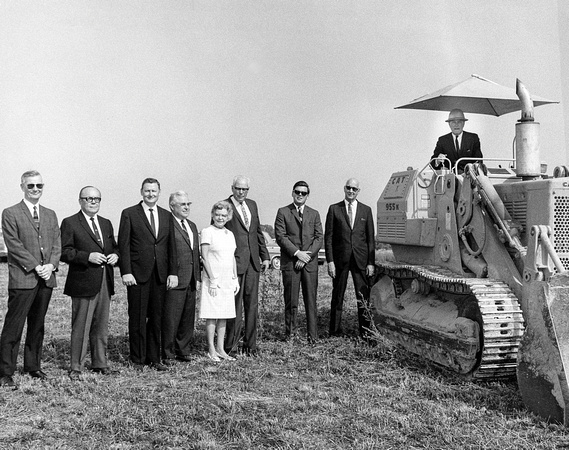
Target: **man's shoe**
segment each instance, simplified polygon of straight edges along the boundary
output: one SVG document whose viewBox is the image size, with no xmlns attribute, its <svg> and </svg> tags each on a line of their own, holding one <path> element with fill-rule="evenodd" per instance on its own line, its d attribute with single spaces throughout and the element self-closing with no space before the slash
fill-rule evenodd
<svg viewBox="0 0 569 450">
<path fill-rule="evenodd" d="M 81 379 L 81 372 L 76 370 L 73 370 L 69 371 L 69 378 L 73 381 L 80 381 Z"/>
<path fill-rule="evenodd" d="M 121 372 L 117 370 L 113 370 L 107 367 L 108 368 L 92 368 L 91 371 L 98 374 L 103 375 L 112 375 L 120 373 Z"/>
<path fill-rule="evenodd" d="M 166 366 L 160 363 L 151 363 L 150 362 L 149 367 L 157 371 L 164 372 L 170 370 Z"/>
<path fill-rule="evenodd" d="M 190 356 L 186 355 L 178 355 L 180 356 L 176 356 L 176 359 L 183 362 L 192 362 L 192 358 Z"/>
<path fill-rule="evenodd" d="M 37 371 L 32 371 L 28 372 L 29 376 L 33 378 L 39 379 L 43 381 L 48 379 L 48 376 L 41 370 L 35 370 Z"/>
<path fill-rule="evenodd" d="M 168 366 L 174 366 L 176 364 L 174 359 L 164 359 L 162 362 L 163 365 Z"/>
<path fill-rule="evenodd" d="M 0 377 L 0 387 L 8 387 L 13 389 L 13 390 L 17 389 L 17 386 L 12 377 L 13 376 L 4 376 Z"/>
</svg>

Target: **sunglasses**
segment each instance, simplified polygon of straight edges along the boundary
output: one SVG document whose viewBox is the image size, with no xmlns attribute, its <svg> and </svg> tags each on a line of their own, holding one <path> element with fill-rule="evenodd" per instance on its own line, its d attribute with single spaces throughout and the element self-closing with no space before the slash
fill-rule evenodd
<svg viewBox="0 0 569 450">
<path fill-rule="evenodd" d="M 235 190 L 240 191 L 248 191 L 249 189 L 250 188 L 245 188 L 233 187 Z"/>
<path fill-rule="evenodd" d="M 307 191 L 303 191 L 295 190 L 293 191 L 295 195 L 303 196 L 307 196 L 308 194 L 308 192 Z"/>
<path fill-rule="evenodd" d="M 43 189 L 44 185 L 43 183 L 35 184 L 31 183 L 26 185 L 27 189 L 34 189 L 35 186 L 38 189 Z"/>
<path fill-rule="evenodd" d="M 80 197 L 80 199 L 90 203 L 100 203 L 101 199 L 101 197 Z"/>
<path fill-rule="evenodd" d="M 356 192 L 360 191 L 359 190 L 359 188 L 351 186 L 345 186 L 346 190 Z"/>
</svg>

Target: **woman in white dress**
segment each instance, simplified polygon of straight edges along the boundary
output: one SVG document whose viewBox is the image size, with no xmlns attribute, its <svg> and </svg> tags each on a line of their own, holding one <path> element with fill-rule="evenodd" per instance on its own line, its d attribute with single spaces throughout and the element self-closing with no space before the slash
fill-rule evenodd
<svg viewBox="0 0 569 450">
<path fill-rule="evenodd" d="M 213 224 L 201 231 L 201 253 L 204 271 L 202 278 L 200 312 L 200 318 L 206 319 L 206 331 L 208 346 L 208 357 L 212 360 L 218 362 L 222 359 L 229 360 L 235 359 L 227 354 L 224 349 L 224 341 L 226 326 L 226 319 L 236 318 L 234 295 L 239 291 L 236 267 L 235 256 L 236 243 L 233 233 L 225 228 L 225 224 L 232 218 L 233 210 L 231 205 L 225 201 L 221 201 L 214 204 L 211 213 Z M 213 342 L 217 333 L 217 345 Z"/>
</svg>

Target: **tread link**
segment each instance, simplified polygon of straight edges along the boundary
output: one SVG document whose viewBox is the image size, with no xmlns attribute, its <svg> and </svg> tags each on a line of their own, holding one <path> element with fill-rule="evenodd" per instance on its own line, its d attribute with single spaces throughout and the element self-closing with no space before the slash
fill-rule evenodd
<svg viewBox="0 0 569 450">
<path fill-rule="evenodd" d="M 524 322 L 521 308 L 517 299 L 508 286 L 500 281 L 488 279 L 460 277 L 448 270 L 435 266 L 400 264 L 392 262 L 385 262 L 377 264 L 381 273 L 389 276 L 392 280 L 405 279 L 415 279 L 429 286 L 434 290 L 463 295 L 473 295 L 477 302 L 481 315 L 483 324 L 483 333 L 481 359 L 478 367 L 470 374 L 473 378 L 486 380 L 516 377 L 517 355 L 518 347 L 524 331 Z"/>
</svg>

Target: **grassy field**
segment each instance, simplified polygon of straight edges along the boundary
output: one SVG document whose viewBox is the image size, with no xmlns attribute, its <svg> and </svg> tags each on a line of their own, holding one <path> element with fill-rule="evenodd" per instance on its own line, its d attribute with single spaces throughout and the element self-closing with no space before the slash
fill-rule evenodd
<svg viewBox="0 0 569 450">
<path fill-rule="evenodd" d="M 284 321 L 280 273 L 272 271 L 262 277 L 260 311 L 261 358 L 241 358 L 234 362 L 213 363 L 206 358 L 204 322 L 198 321 L 195 357 L 192 363 L 178 363 L 168 374 L 146 369 L 141 373 L 128 366 L 126 295 L 123 287 L 117 282 L 118 292 L 111 306 L 110 343 L 109 354 L 112 367 L 121 371 L 110 378 L 86 372 L 81 383 L 68 379 L 70 322 L 70 299 L 62 294 L 65 270 L 60 275 L 60 286 L 55 290 L 47 317 L 43 368 L 51 377 L 48 382 L 39 382 L 19 373 L 15 377 L 21 388 L 16 391 L 0 390 L 0 449 L 36 448 L 49 449 L 139 449 L 162 448 L 199 449 L 536 449 L 569 448 L 569 435 L 563 427 L 544 423 L 525 410 L 515 383 L 472 383 L 441 372 L 380 339 L 377 347 L 368 347 L 357 339 L 354 295 L 348 294 L 344 321 L 347 338 L 326 338 L 331 283 L 321 266 L 319 293 L 319 329 L 322 339 L 316 346 L 308 346 L 305 341 L 282 342 Z M 0 323 L 4 318 L 7 292 L 7 266 L 0 263 Z"/>
</svg>

